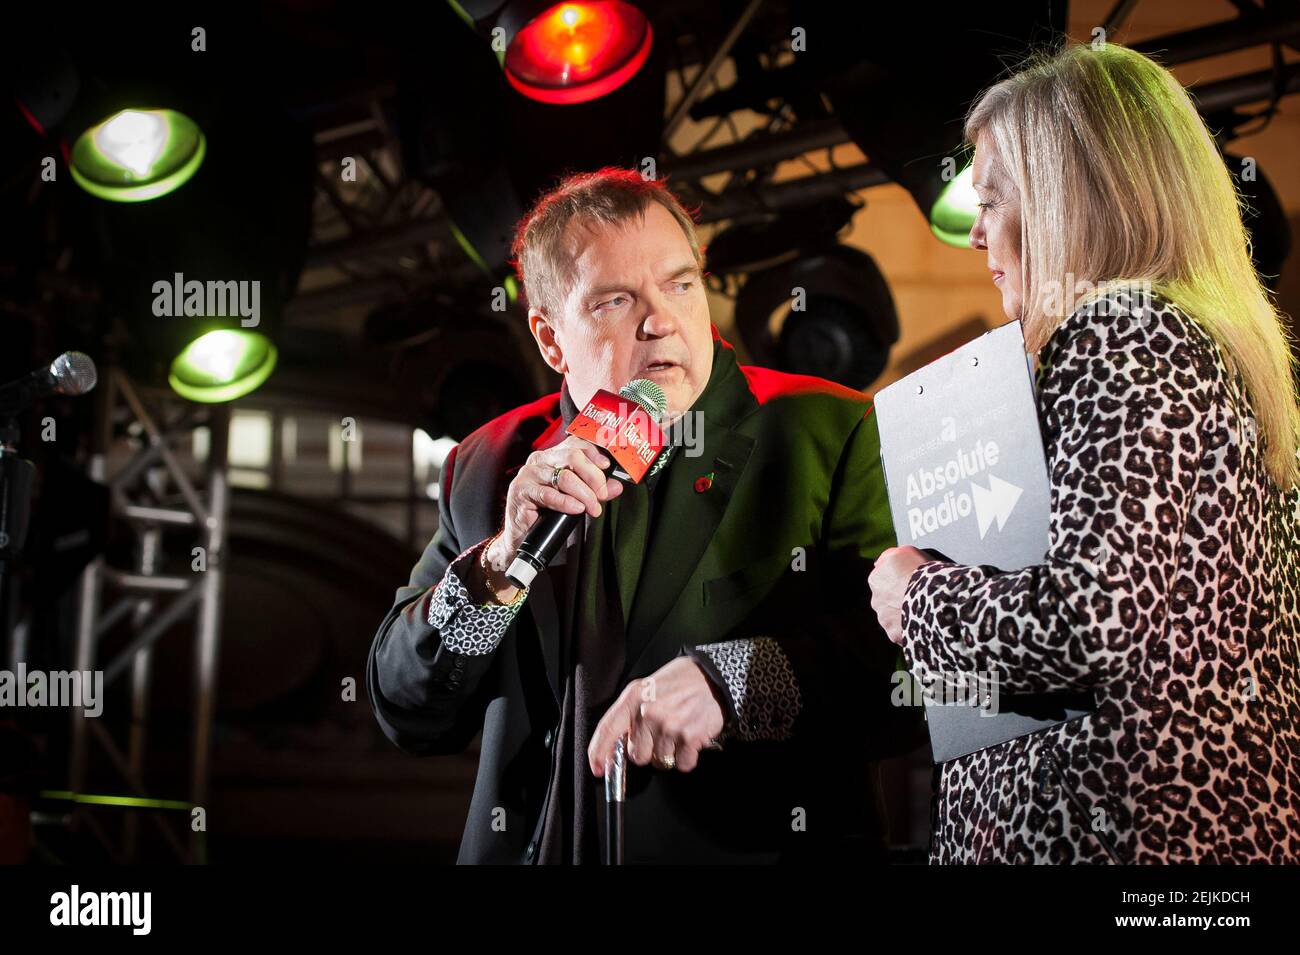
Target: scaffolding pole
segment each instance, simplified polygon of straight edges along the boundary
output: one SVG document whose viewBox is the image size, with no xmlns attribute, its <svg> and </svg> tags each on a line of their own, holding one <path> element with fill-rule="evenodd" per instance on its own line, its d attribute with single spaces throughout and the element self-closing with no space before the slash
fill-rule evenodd
<svg viewBox="0 0 1300 955">
<path fill-rule="evenodd" d="M 120 677 L 129 680 L 128 741 L 123 749 L 107 728 L 78 708 L 72 711 L 68 774 L 70 810 L 66 818 L 71 832 L 86 831 L 99 840 L 116 862 L 132 862 L 138 855 L 140 811 L 151 818 L 180 862 L 206 862 L 206 827 L 223 589 L 223 563 L 229 501 L 227 458 L 230 413 L 224 403 L 203 407 L 211 438 L 201 483 L 187 473 L 177 455 L 178 441 L 193 432 L 166 428 L 165 412 L 181 400 L 164 394 L 156 418 L 133 382 L 119 369 L 110 369 L 99 395 L 90 476 L 111 487 L 111 520 L 133 534 L 136 558 L 131 569 L 112 567 L 102 555 L 89 562 L 80 579 L 75 665 L 79 671 L 102 671 L 105 689 Z M 191 626 L 195 660 L 192 719 L 186 778 L 175 785 L 186 788 L 185 798 L 158 799 L 148 791 L 144 777 L 148 754 L 151 677 L 154 645 L 172 628 L 187 621 Z M 88 793 L 93 756 L 102 752 L 125 789 L 120 794 Z M 139 434 L 140 441 L 127 460 L 108 473 L 114 441 L 124 433 Z M 128 628 L 124 645 L 108 660 L 100 648 L 104 636 L 122 624 Z M 173 545 L 186 526 L 197 532 L 182 553 L 168 554 L 169 533 Z M 99 815 L 124 810 L 119 840 Z"/>
</svg>

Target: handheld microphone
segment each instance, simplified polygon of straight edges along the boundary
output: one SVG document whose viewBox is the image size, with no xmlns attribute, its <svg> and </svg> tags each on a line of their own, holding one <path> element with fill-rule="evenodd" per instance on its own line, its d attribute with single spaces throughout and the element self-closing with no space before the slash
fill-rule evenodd
<svg viewBox="0 0 1300 955">
<path fill-rule="evenodd" d="M 657 423 L 666 410 L 667 398 L 661 387 L 648 379 L 635 379 L 624 386 L 617 395 L 599 390 L 565 431 L 591 441 L 609 455 L 611 463 L 604 473 L 626 484 L 639 482 L 663 448 L 666 440 Z M 572 514 L 541 508 L 538 519 L 526 536 L 506 573 L 507 579 L 516 587 L 527 589 L 539 572 L 547 567 L 582 520 L 583 514 Z M 634 406 L 631 413 L 626 413 L 629 402 Z"/>
<path fill-rule="evenodd" d="M 96 366 L 90 357 L 81 352 L 69 351 L 59 356 L 48 367 L 44 367 L 0 387 L 0 413 L 15 414 L 35 399 L 49 394 L 80 395 L 92 390 L 97 382 Z"/>
</svg>

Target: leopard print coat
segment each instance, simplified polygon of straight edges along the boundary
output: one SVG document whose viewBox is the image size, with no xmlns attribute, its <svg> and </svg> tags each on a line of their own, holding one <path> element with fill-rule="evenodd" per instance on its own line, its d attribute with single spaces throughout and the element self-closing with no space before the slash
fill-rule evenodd
<svg viewBox="0 0 1300 955">
<path fill-rule="evenodd" d="M 1066 319 L 1042 350 L 1039 373 L 1040 416 L 1051 483 L 1050 542 L 1044 563 L 1013 572 L 938 562 L 923 563 L 908 583 L 902 608 L 906 662 L 916 675 L 993 671 L 1003 693 L 1093 689 L 1099 707 L 1094 714 L 947 762 L 937 769 L 930 861 L 940 863 L 997 862 L 1296 862 L 1300 857 L 1300 691 L 1297 685 L 1297 641 L 1300 634 L 1300 489 L 1281 493 L 1262 467 L 1264 441 L 1238 376 L 1230 373 L 1215 342 L 1173 303 L 1130 286 L 1114 290 Z"/>
</svg>

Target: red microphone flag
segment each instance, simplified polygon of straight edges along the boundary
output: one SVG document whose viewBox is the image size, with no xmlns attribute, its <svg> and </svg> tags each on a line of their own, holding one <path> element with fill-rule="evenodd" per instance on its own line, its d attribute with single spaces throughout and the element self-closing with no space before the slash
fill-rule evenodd
<svg viewBox="0 0 1300 955">
<path fill-rule="evenodd" d="M 606 390 L 599 390 L 566 428 L 566 432 L 592 442 L 610 454 L 621 468 L 629 475 L 633 483 L 640 482 L 666 443 L 663 432 L 645 409 L 636 403 Z"/>
</svg>

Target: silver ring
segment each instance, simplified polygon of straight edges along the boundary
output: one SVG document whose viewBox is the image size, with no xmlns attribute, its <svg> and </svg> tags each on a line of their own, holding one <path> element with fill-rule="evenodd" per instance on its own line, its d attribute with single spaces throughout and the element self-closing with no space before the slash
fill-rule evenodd
<svg viewBox="0 0 1300 955">
<path fill-rule="evenodd" d="M 558 490 L 558 484 L 561 473 L 565 470 L 569 470 L 567 466 L 559 466 L 553 468 L 553 473 L 549 483 L 552 488 Z"/>
</svg>

